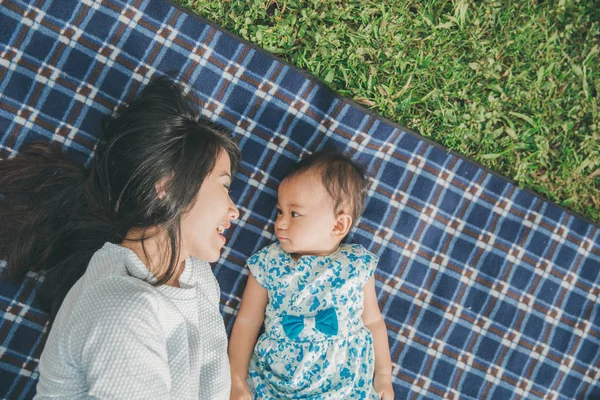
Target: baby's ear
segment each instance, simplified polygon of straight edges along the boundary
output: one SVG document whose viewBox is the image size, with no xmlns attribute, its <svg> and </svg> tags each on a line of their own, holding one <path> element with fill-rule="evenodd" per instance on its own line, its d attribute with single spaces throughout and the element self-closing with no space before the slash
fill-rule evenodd
<svg viewBox="0 0 600 400">
<path fill-rule="evenodd" d="M 352 217 L 348 214 L 342 211 L 343 212 L 338 213 L 336 217 L 336 221 L 332 232 L 335 237 L 341 240 L 347 235 L 351 227 L 353 222 Z"/>
</svg>

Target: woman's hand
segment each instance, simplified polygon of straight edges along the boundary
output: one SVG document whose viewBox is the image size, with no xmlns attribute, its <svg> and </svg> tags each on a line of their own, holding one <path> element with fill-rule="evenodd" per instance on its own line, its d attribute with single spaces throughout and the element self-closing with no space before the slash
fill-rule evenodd
<svg viewBox="0 0 600 400">
<path fill-rule="evenodd" d="M 381 400 L 394 400 L 394 392 L 392 383 L 391 378 L 391 374 L 378 374 L 376 373 L 374 377 L 374 387 L 377 394 Z"/>
<path fill-rule="evenodd" d="M 231 389 L 230 400 L 252 400 L 251 392 L 248 385 L 246 381 L 235 377 L 232 381 L 232 385 Z"/>
</svg>

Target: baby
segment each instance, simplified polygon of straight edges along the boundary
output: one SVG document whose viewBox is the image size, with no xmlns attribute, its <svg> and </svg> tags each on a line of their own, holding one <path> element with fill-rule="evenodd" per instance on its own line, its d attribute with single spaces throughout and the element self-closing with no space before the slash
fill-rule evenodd
<svg viewBox="0 0 600 400">
<path fill-rule="evenodd" d="M 278 241 L 260 250 L 246 261 L 250 271 L 240 309 L 232 332 L 229 347 L 232 381 L 231 399 L 261 399 L 315 398 L 324 399 L 393 399 L 391 361 L 385 324 L 377 302 L 373 273 L 379 258 L 358 244 L 340 244 L 361 215 L 367 193 L 367 181 L 362 170 L 347 157 L 336 151 L 319 151 L 301 160 L 279 186 L 275 231 Z M 266 330 L 256 341 L 263 322 Z"/>
</svg>

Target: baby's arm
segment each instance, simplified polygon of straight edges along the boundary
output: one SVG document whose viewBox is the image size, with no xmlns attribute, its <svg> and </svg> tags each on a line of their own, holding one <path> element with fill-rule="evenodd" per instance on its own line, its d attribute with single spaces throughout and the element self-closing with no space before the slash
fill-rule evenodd
<svg viewBox="0 0 600 400">
<path fill-rule="evenodd" d="M 372 333 L 375 358 L 375 365 L 374 386 L 377 393 L 382 400 L 393 400 L 394 396 L 392 381 L 392 367 L 387 334 L 386 326 L 378 305 L 375 289 L 374 277 L 371 277 L 367 283 L 363 286 L 364 300 L 364 308 L 362 316 L 364 324 Z"/>
<path fill-rule="evenodd" d="M 266 289 L 261 286 L 250 272 L 243 296 L 240 309 L 233 327 L 228 350 L 230 364 L 232 383 L 231 399 L 250 399 L 250 392 L 246 381 L 249 362 L 261 327 L 264 320 L 264 315 L 268 299 L 268 294 Z"/>
</svg>

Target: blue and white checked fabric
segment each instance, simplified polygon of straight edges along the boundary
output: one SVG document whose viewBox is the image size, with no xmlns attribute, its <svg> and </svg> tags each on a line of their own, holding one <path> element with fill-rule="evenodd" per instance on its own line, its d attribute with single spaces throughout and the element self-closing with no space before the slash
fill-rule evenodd
<svg viewBox="0 0 600 400">
<path fill-rule="evenodd" d="M 397 398 L 510 399 L 600 398 L 600 240 L 598 227 L 429 142 L 406 129 L 370 113 L 332 92 L 324 84 L 206 21 L 160 0 L 80 0 L 33 1 L 0 0 L 0 158 L 11 157 L 30 140 L 58 141 L 73 159 L 85 165 L 90 161 L 102 119 L 154 77 L 167 74 L 189 84 L 202 104 L 204 115 L 232 130 L 242 146 L 243 160 L 231 190 L 242 216 L 229 235 L 228 245 L 214 270 L 222 287 L 222 313 L 230 331 L 247 276 L 245 258 L 275 239 L 272 230 L 275 214 L 276 187 L 289 168 L 302 156 L 326 145 L 335 145 L 366 166 L 371 178 L 366 212 L 348 238 L 381 257 L 375 276 L 378 299 L 388 327 Z M 0 398 L 31 398 L 35 391 L 38 357 L 43 347 L 46 319 L 34 299 L 38 277 L 31 275 L 20 285 L 0 282 Z"/>
</svg>

